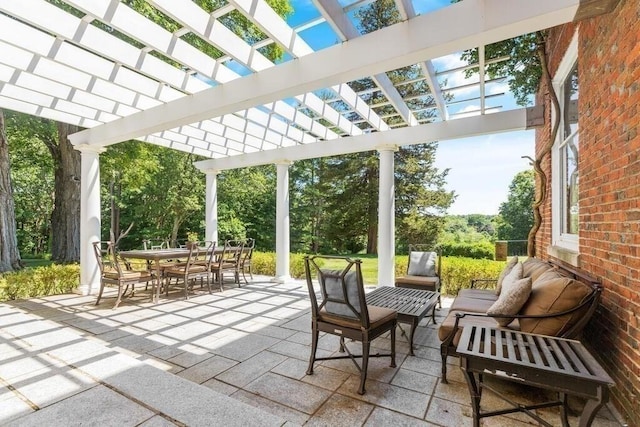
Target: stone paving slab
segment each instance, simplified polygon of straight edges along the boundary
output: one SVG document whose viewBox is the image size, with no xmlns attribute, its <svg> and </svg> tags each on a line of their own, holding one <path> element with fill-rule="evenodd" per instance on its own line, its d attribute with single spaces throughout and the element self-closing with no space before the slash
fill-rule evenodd
<svg viewBox="0 0 640 427">
<path fill-rule="evenodd" d="M 305 425 L 350 426 L 471 426 L 470 398 L 456 358 L 448 358 L 449 386 L 440 383 L 441 364 L 437 326 L 425 321 L 417 328 L 415 339 L 416 356 L 409 356 L 406 339 L 397 334 L 397 368 L 389 368 L 389 358 L 371 358 L 365 396 L 358 395 L 359 373 L 350 360 L 315 362 L 314 375 L 306 375 L 310 351 L 310 317 L 306 286 L 300 282 L 280 284 L 257 278 L 255 282 L 240 287 L 228 285 L 222 293 L 216 288 L 212 294 L 198 288 L 189 300 L 184 300 L 181 292 L 174 292 L 156 304 L 151 304 L 144 291 L 132 299 L 126 299 L 116 311 L 112 309 L 113 299 L 95 306 L 95 297 L 66 295 L 0 304 L 0 425 L 75 425 L 75 413 L 82 414 L 87 424 L 98 424 L 101 415 L 72 409 L 86 396 L 102 396 L 109 402 L 127 401 L 133 410 L 131 418 L 113 417 L 124 426 L 242 425 L 293 426 Z M 482 422 L 488 426 L 531 426 L 532 420 L 522 414 L 510 414 Z M 321 334 L 317 356 L 337 354 L 338 340 L 334 335 Z M 503 382 L 498 387 L 512 397 L 536 401 L 542 396 Z M 608 410 L 602 409 L 593 423 L 594 427 L 620 427 Z M 387 353 L 391 343 L 388 334 L 372 343 L 373 350 Z M 555 408 L 539 412 L 554 426 L 562 424 Z M 446 297 L 442 309 L 436 312 L 438 325 L 447 311 Z M 360 343 L 347 342 L 348 347 L 359 353 Z M 494 397 L 486 396 L 490 407 L 499 404 Z M 119 406 L 106 406 L 103 411 L 119 411 Z M 43 413 L 51 415 L 51 422 L 43 423 Z M 95 408 L 100 404 L 90 399 Z"/>
</svg>

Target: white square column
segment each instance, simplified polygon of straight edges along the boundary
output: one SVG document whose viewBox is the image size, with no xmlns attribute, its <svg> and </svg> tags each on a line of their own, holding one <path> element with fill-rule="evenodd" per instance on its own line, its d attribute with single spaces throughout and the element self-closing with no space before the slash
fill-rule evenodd
<svg viewBox="0 0 640 427">
<path fill-rule="evenodd" d="M 377 148 L 379 154 L 379 191 L 378 224 L 378 286 L 394 286 L 395 276 L 395 196 L 394 169 L 394 153 L 398 150 L 398 146 L 381 146 Z"/>
<path fill-rule="evenodd" d="M 93 242 L 101 240 L 101 225 L 100 180 L 99 154 L 105 151 L 104 147 L 88 145 L 78 145 L 73 148 L 81 152 L 81 208 L 80 213 L 81 217 L 80 226 L 80 282 L 77 292 L 83 295 L 95 294 L 98 290 L 100 285 L 100 272 L 98 262 L 94 253 Z"/>
</svg>

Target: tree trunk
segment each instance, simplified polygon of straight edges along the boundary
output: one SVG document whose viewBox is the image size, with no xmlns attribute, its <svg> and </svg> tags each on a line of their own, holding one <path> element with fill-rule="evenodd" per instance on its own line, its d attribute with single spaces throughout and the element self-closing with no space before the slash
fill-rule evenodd
<svg viewBox="0 0 640 427">
<path fill-rule="evenodd" d="M 8 141 L 6 136 L 3 111 L 0 108 L 0 273 L 17 270 L 23 267 L 19 252 L 17 242 L 17 232 L 15 218 L 15 213 L 10 172 L 10 163 Z"/>
<path fill-rule="evenodd" d="M 79 130 L 77 126 L 61 123 L 57 123 L 58 133 L 57 141 L 46 141 L 55 163 L 55 199 L 51 222 L 52 226 L 52 260 L 59 263 L 79 262 L 80 254 L 80 193 L 81 159 L 80 154 L 67 139 L 68 135 Z"/>
</svg>

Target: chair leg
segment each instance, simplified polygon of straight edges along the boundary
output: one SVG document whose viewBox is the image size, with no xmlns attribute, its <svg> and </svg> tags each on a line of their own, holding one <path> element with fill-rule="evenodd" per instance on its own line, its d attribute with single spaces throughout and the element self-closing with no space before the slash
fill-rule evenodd
<svg viewBox="0 0 640 427">
<path fill-rule="evenodd" d="M 312 340 L 311 351 L 308 369 L 307 368 L 306 374 L 309 375 L 313 374 L 313 366 L 314 364 L 318 341 L 319 336 L 319 332 L 315 327 L 312 333 Z"/>
<path fill-rule="evenodd" d="M 441 380 L 443 384 L 448 384 L 447 377 L 446 378 L 447 372 L 447 368 L 446 364 L 447 360 L 447 349 L 441 347 L 442 368 L 441 369 Z"/>
<path fill-rule="evenodd" d="M 104 288 L 104 282 L 101 281 L 101 283 L 99 293 L 95 305 L 98 305 L 102 296 Z"/>
<path fill-rule="evenodd" d="M 367 376 L 368 360 L 369 359 L 370 343 L 366 338 L 362 343 L 362 358 L 361 375 L 360 386 L 358 392 L 358 394 L 362 395 L 366 392 L 365 388 L 365 384 Z"/>
<path fill-rule="evenodd" d="M 395 323 L 394 325 L 391 329 L 390 333 L 391 343 L 391 362 L 390 367 L 394 368 L 396 367 L 396 363 L 395 359 L 396 355 L 396 328 Z"/>
<path fill-rule="evenodd" d="M 185 275 L 184 278 L 184 287 L 185 299 L 188 299 L 188 295 L 189 279 L 187 275 Z"/>
<path fill-rule="evenodd" d="M 113 309 L 116 309 L 120 303 L 122 299 L 123 292 L 122 285 L 120 282 L 118 285 L 118 295 L 115 303 Z"/>
</svg>

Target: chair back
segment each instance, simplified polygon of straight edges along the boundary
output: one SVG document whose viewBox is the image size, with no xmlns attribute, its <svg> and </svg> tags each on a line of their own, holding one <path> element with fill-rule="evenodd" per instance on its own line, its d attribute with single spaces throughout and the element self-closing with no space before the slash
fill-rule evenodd
<svg viewBox="0 0 640 427">
<path fill-rule="evenodd" d="M 187 260 L 185 264 L 185 271 L 188 272 L 191 266 L 195 264 L 199 261 L 200 253 L 200 248 L 197 242 L 187 242 L 185 246 L 189 250 L 189 254 Z"/>
<path fill-rule="evenodd" d="M 232 265 L 236 266 L 239 264 L 242 253 L 243 246 L 243 242 L 238 241 L 234 240 L 225 240 L 223 251 L 220 256 L 219 261 L 222 265 Z"/>
<path fill-rule="evenodd" d="M 441 273 L 441 257 L 439 251 L 429 250 L 432 249 L 425 245 L 409 245 L 409 258 L 407 270 L 407 275 L 413 276 L 434 277 L 440 277 Z"/>
<path fill-rule="evenodd" d="M 331 321 L 333 319 L 359 323 L 362 328 L 369 328 L 370 324 L 366 303 L 361 268 L 361 260 L 335 256 L 306 256 L 305 261 L 305 272 L 309 294 L 312 305 L 312 315 L 315 320 Z M 322 269 L 321 264 L 323 259 L 338 259 L 343 261 L 344 268 L 336 270 Z M 321 298 L 319 302 L 315 292 L 313 282 L 313 277 L 317 277 Z"/>
<path fill-rule="evenodd" d="M 93 243 L 94 253 L 96 257 L 100 270 L 102 276 L 104 277 L 106 273 L 117 273 L 118 277 L 122 277 L 123 271 L 115 245 L 110 241 L 97 241 Z"/>
<path fill-rule="evenodd" d="M 249 238 L 245 241 L 245 242 L 242 249 L 240 259 L 241 265 L 247 265 L 250 263 L 255 245 L 255 239 Z"/>
</svg>

